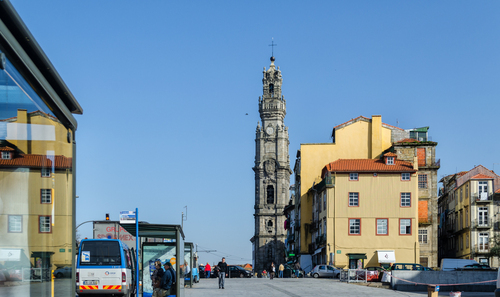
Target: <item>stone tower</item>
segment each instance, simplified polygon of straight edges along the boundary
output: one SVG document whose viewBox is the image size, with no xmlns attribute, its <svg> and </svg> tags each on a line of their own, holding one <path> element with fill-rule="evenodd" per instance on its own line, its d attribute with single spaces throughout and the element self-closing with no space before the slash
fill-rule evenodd
<svg viewBox="0 0 500 297">
<path fill-rule="evenodd" d="M 275 58 L 271 56 L 271 65 L 267 71 L 264 67 L 263 76 L 263 96 L 259 98 L 259 110 L 262 126 L 258 123 L 256 131 L 256 146 L 255 165 L 253 169 L 255 173 L 255 233 L 251 240 L 253 247 L 253 257 L 254 271 L 260 273 L 263 269 L 267 270 L 272 261 L 277 266 L 284 262 L 286 233 L 284 227 L 285 218 L 283 211 L 288 202 L 290 178 L 291 173 L 289 155 L 289 141 L 288 128 L 283 124 L 286 113 L 286 102 L 282 93 L 282 80 L 281 71 L 274 64 Z"/>
</svg>

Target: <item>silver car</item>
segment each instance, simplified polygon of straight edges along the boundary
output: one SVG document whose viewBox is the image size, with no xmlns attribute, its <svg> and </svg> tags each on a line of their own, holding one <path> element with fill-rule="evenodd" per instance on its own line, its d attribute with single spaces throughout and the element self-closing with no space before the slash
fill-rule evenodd
<svg viewBox="0 0 500 297">
<path fill-rule="evenodd" d="M 321 265 L 316 265 L 310 273 L 314 278 L 323 277 L 338 278 L 340 274 L 340 270 L 337 268 L 333 266 L 324 264 L 319 264 Z"/>
</svg>

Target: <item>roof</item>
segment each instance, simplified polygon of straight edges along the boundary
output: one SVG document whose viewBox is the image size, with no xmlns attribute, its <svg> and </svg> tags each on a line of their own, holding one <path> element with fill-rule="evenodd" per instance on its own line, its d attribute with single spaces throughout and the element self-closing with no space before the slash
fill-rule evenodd
<svg viewBox="0 0 500 297">
<path fill-rule="evenodd" d="M 405 139 L 395 142 L 397 143 L 401 143 L 416 142 L 421 142 L 415 139 L 409 138 L 405 138 Z"/>
<path fill-rule="evenodd" d="M 14 151 L 16 150 L 10 147 L 4 146 L 5 147 L 0 147 L 0 151 L 5 152 L 10 151 Z"/>
<path fill-rule="evenodd" d="M 323 176 L 327 172 L 346 172 L 344 173 L 353 172 L 362 172 L 385 173 L 383 172 L 392 173 L 409 172 L 413 173 L 417 171 L 413 168 L 413 164 L 409 162 L 398 160 L 396 159 L 394 165 L 386 165 L 383 160 L 377 159 L 341 159 L 330 163 L 324 167 L 323 172 Z"/>
<path fill-rule="evenodd" d="M 181 226 L 179 225 L 155 224 L 151 224 L 143 222 L 139 222 L 138 226 L 139 232 L 139 237 L 157 238 L 161 238 L 176 239 L 176 232 L 179 231 L 183 239 L 185 237 Z M 120 223 L 121 228 L 122 227 L 133 236 L 136 236 L 136 223 L 123 223 L 125 224 Z"/>
<path fill-rule="evenodd" d="M 359 116 L 346 122 L 338 125 L 333 128 L 333 129 L 342 128 L 343 126 L 347 126 L 356 122 L 360 121 L 371 122 L 371 119 L 363 116 Z M 387 128 L 395 129 L 403 131 L 405 130 L 385 123 L 382 123 L 382 127 L 383 126 Z"/>
<path fill-rule="evenodd" d="M 0 167 L 12 167 L 16 168 L 21 167 L 33 168 L 52 167 L 52 157 L 55 163 L 54 166 L 55 169 L 72 169 L 72 158 L 67 157 L 60 155 L 49 157 L 45 155 L 22 154 L 11 159 L 0 159 Z"/>
<path fill-rule="evenodd" d="M 397 154 L 390 152 L 386 153 L 382 156 L 387 157 L 397 157 Z"/>
<path fill-rule="evenodd" d="M 478 174 L 472 177 L 470 178 L 473 179 L 493 179 L 493 177 L 483 174 Z"/>
</svg>

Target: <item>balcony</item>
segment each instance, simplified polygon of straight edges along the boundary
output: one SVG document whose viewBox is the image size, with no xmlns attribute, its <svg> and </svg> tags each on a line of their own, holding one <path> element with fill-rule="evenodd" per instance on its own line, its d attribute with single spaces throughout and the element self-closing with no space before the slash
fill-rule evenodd
<svg viewBox="0 0 500 297">
<path fill-rule="evenodd" d="M 471 225 L 473 229 L 488 229 L 492 227 L 492 220 L 482 219 L 478 219 L 480 220 L 474 220 Z"/>
<path fill-rule="evenodd" d="M 492 202 L 493 195 L 488 195 L 488 193 L 481 193 L 481 195 L 477 194 L 479 193 L 474 193 L 471 195 L 472 201 L 473 201 L 477 204 L 488 203 Z"/>
<path fill-rule="evenodd" d="M 476 244 L 474 247 L 474 253 L 477 254 L 486 254 L 490 252 L 488 243 L 484 244 Z"/>
<path fill-rule="evenodd" d="M 335 185 L 335 177 L 333 176 L 327 176 L 325 179 L 326 186 L 329 187 L 334 187 Z"/>
<path fill-rule="evenodd" d="M 430 217 L 419 217 L 418 219 L 419 225 L 431 225 L 432 223 L 432 218 Z"/>
</svg>

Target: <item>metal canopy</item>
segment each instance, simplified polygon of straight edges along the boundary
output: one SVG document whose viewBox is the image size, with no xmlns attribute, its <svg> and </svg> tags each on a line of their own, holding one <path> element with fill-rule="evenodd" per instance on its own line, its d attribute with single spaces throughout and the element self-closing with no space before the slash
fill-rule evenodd
<svg viewBox="0 0 500 297">
<path fill-rule="evenodd" d="M 178 231 L 184 240 L 185 237 L 181 225 L 152 224 L 141 222 L 139 222 L 139 237 L 158 238 L 163 238 L 172 239 L 176 240 L 176 234 Z M 136 223 L 120 223 L 121 228 L 122 227 L 133 236 L 136 237 Z"/>
<path fill-rule="evenodd" d="M 356 253 L 350 253 L 346 254 L 349 258 L 350 259 L 367 259 L 367 258 L 366 254 Z"/>
</svg>

